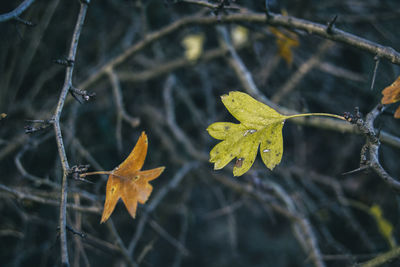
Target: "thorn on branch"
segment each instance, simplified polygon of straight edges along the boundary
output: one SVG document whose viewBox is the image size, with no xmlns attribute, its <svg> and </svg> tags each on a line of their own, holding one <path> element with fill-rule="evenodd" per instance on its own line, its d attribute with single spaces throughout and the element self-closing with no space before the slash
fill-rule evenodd
<svg viewBox="0 0 400 267">
<path fill-rule="evenodd" d="M 335 15 L 332 20 L 328 22 L 327 26 L 326 31 L 328 34 L 333 34 L 334 25 L 338 17 L 338 15 Z"/>
<path fill-rule="evenodd" d="M 377 54 L 374 58 L 375 62 L 375 64 L 372 78 L 370 90 L 372 91 L 374 87 L 376 76 L 378 68 L 380 62 L 380 58 Z"/>
<path fill-rule="evenodd" d="M 85 90 L 83 90 L 73 87 L 71 87 L 69 91 L 74 98 L 81 104 L 85 103 L 83 102 L 88 102 L 90 99 L 95 97 L 96 95 L 96 93 L 92 92 L 90 93 Z"/>
<path fill-rule="evenodd" d="M 81 237 L 82 238 L 86 238 L 87 235 L 85 233 L 76 231 L 76 230 L 71 227 L 72 226 L 66 225 L 66 229 L 71 232 L 75 235 L 77 235 Z M 58 225 L 57 229 L 58 233 L 60 231 L 60 227 Z"/>
<path fill-rule="evenodd" d="M 75 165 L 70 168 L 68 172 L 70 173 L 68 174 L 73 176 L 71 177 L 75 180 L 76 180 L 89 183 L 94 183 L 88 180 L 83 178 L 80 174 L 85 173 L 87 172 L 90 166 L 91 165 Z"/>
<path fill-rule="evenodd" d="M 217 6 L 213 11 L 213 13 L 217 16 L 218 16 L 220 12 L 225 11 L 225 6 L 230 6 L 231 2 L 231 1 L 234 2 L 234 0 L 220 0 L 220 1 Z"/>
<path fill-rule="evenodd" d="M 69 59 L 65 59 L 65 58 L 63 59 L 57 59 L 53 60 L 54 63 L 65 66 L 70 67 L 72 67 L 74 64 L 74 60 Z"/>
<path fill-rule="evenodd" d="M 267 21 L 269 21 L 271 17 L 271 15 L 269 9 L 269 1 L 267 0 L 264 1 L 265 7 L 265 12 Z"/>
<path fill-rule="evenodd" d="M 54 122 L 53 118 L 49 120 L 27 120 L 25 121 L 33 124 L 31 125 L 25 125 L 24 127 L 26 135 L 27 134 L 31 134 L 38 131 L 44 130 L 51 126 Z"/>
<path fill-rule="evenodd" d="M 352 174 L 364 171 L 364 170 L 368 170 L 370 167 L 367 165 L 363 165 L 356 169 L 340 174 L 344 176 L 345 175 L 347 175 Z"/>
<path fill-rule="evenodd" d="M 27 26 L 32 27 L 36 26 L 36 23 L 30 22 L 32 21 L 25 20 L 19 17 L 15 17 L 14 20 L 19 23 L 23 24 Z"/>
</svg>

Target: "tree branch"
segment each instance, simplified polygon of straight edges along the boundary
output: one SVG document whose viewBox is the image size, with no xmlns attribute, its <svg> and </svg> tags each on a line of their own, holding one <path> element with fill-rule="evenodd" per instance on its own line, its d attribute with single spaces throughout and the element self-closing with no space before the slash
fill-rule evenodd
<svg viewBox="0 0 400 267">
<path fill-rule="evenodd" d="M 64 104 L 69 91 L 72 86 L 72 77 L 74 68 L 74 64 L 66 67 L 66 71 L 64 83 L 59 99 L 54 116 L 54 127 L 57 146 L 63 169 L 62 186 L 61 191 L 60 214 L 59 220 L 60 228 L 61 255 L 62 265 L 65 266 L 69 266 L 68 251 L 66 235 L 66 217 L 67 195 L 67 179 L 69 172 L 69 166 L 64 146 L 60 125 L 60 119 Z M 82 1 L 80 5 L 80 10 L 72 37 L 71 44 L 68 56 L 68 61 L 74 62 L 75 60 L 78 43 L 81 31 L 85 18 L 89 0 L 86 2 Z"/>
<path fill-rule="evenodd" d="M 375 131 L 374 124 L 375 119 L 383 112 L 384 108 L 380 103 L 374 109 L 369 112 L 364 121 L 357 110 L 354 116 L 350 114 L 345 114 L 346 119 L 351 123 L 356 125 L 361 133 L 363 133 L 366 137 L 366 142 L 361 151 L 361 158 L 360 167 L 366 166 L 374 170 L 383 180 L 387 185 L 397 193 L 400 193 L 400 182 L 388 174 L 381 164 L 379 160 L 379 155 L 380 141 Z"/>
<path fill-rule="evenodd" d="M 215 25 L 221 23 L 254 23 L 267 24 L 275 26 L 283 26 L 291 29 L 302 30 L 310 34 L 314 34 L 327 39 L 346 44 L 363 51 L 370 53 L 375 56 L 386 59 L 395 64 L 400 65 L 400 53 L 392 48 L 378 44 L 363 38 L 335 28 L 331 28 L 331 34 L 327 32 L 327 25 L 316 23 L 290 16 L 286 16 L 270 13 L 270 17 L 267 22 L 265 14 L 257 13 L 247 13 L 243 14 L 234 14 L 222 16 L 196 17 L 186 17 L 174 22 L 167 26 L 157 31 L 148 34 L 142 40 L 131 46 L 119 55 L 111 59 L 96 71 L 86 80 L 77 87 L 85 89 L 101 78 L 111 68 L 118 66 L 134 54 L 156 41 L 184 27 L 195 25 Z"/>
<path fill-rule="evenodd" d="M 11 11 L 7 13 L 3 14 L 0 15 L 0 22 L 2 22 L 14 19 L 18 19 L 19 15 L 23 13 L 35 0 L 24 0 L 18 7 Z"/>
</svg>

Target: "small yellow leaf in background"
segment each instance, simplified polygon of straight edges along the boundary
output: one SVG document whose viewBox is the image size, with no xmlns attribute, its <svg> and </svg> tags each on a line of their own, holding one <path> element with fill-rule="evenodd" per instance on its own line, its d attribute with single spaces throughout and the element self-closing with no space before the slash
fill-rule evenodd
<svg viewBox="0 0 400 267">
<path fill-rule="evenodd" d="M 268 27 L 269 31 L 276 37 L 276 43 L 278 47 L 278 52 L 281 57 L 285 60 L 288 66 L 291 66 L 293 59 L 292 48 L 299 46 L 299 43 L 297 35 L 293 32 L 286 30 L 279 30 L 275 27 Z"/>
<path fill-rule="evenodd" d="M 185 50 L 185 58 L 191 61 L 196 61 L 201 55 L 203 51 L 203 47 L 204 41 L 205 38 L 203 34 L 199 33 L 201 34 L 192 34 L 185 37 L 182 41 L 182 45 L 184 46 Z"/>
<path fill-rule="evenodd" d="M 236 162 L 233 172 L 234 176 L 240 176 L 247 172 L 254 163 L 259 146 L 261 156 L 264 163 L 271 170 L 281 161 L 283 152 L 283 145 L 282 130 L 284 121 L 287 117 L 277 112 L 273 109 L 244 93 L 235 91 L 221 97 L 223 103 L 228 110 L 236 119 L 240 121 L 240 124 L 225 122 L 219 122 L 211 124 L 207 129 L 208 133 L 216 139 L 223 140 L 212 149 L 210 153 L 210 162 L 214 163 L 214 169 L 221 169 L 225 166 L 236 157 Z"/>
<path fill-rule="evenodd" d="M 400 101 L 400 75 L 392 84 L 387 87 L 382 91 L 383 97 L 381 101 L 382 104 L 390 104 L 395 103 Z M 395 118 L 400 118 L 400 107 L 398 107 L 394 115 Z"/>
<path fill-rule="evenodd" d="M 393 235 L 393 226 L 389 221 L 384 218 L 382 214 L 382 210 L 379 205 L 374 204 L 370 209 L 369 211 L 372 216 L 373 216 L 377 223 L 378 228 L 383 237 L 384 237 L 390 246 L 392 248 L 396 247 L 396 242 Z"/>
<path fill-rule="evenodd" d="M 1 113 L 0 116 L 0 120 L 8 116 L 7 115 L 6 113 L 5 113 Z"/>
<path fill-rule="evenodd" d="M 232 28 L 231 33 L 233 44 L 237 46 L 240 46 L 244 44 L 248 41 L 248 37 L 249 33 L 248 29 L 242 26 L 239 25 Z"/>
</svg>

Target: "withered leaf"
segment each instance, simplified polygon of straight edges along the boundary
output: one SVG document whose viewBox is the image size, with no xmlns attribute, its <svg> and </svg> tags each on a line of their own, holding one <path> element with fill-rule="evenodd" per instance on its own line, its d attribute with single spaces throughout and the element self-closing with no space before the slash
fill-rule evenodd
<svg viewBox="0 0 400 267">
<path fill-rule="evenodd" d="M 109 174 L 106 189 L 106 197 L 101 222 L 104 223 L 110 216 L 114 210 L 119 199 L 121 198 L 131 216 L 135 218 L 137 206 L 137 202 L 144 204 L 149 197 L 153 189 L 149 182 L 157 178 L 163 171 L 165 167 L 159 167 L 154 169 L 142 171 L 140 170 L 144 163 L 146 157 L 148 146 L 148 141 L 146 133 L 143 131 L 135 146 L 127 158 L 117 167 L 113 171 L 99 172 L 83 173 L 79 176 L 84 177 L 89 175 L 102 174 Z"/>
<path fill-rule="evenodd" d="M 382 91 L 383 97 L 381 101 L 382 104 L 390 104 L 395 103 L 400 101 L 400 75 L 392 84 L 387 87 Z M 395 118 L 400 118 L 400 107 L 398 107 L 394 115 Z"/>
</svg>

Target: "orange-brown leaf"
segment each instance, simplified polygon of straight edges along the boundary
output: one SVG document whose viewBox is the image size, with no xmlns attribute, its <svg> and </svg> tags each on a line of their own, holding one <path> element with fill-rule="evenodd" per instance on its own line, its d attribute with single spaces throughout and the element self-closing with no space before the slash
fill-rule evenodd
<svg viewBox="0 0 400 267">
<path fill-rule="evenodd" d="M 394 103 L 400 101 L 400 75 L 392 84 L 387 87 L 382 91 L 383 97 L 381 101 L 382 104 L 389 104 Z"/>
<path fill-rule="evenodd" d="M 131 216 L 135 218 L 137 206 L 137 202 L 143 204 L 146 202 L 152 191 L 152 187 L 149 182 L 150 181 L 156 179 L 163 171 L 165 167 L 160 167 L 150 170 L 140 171 L 144 163 L 147 152 L 148 143 L 146 134 L 143 131 L 137 143 L 128 157 L 118 167 L 113 170 L 109 176 L 106 189 L 106 198 L 103 212 L 101 220 L 101 223 L 105 222 L 111 215 L 119 199 L 121 198 Z"/>
</svg>

